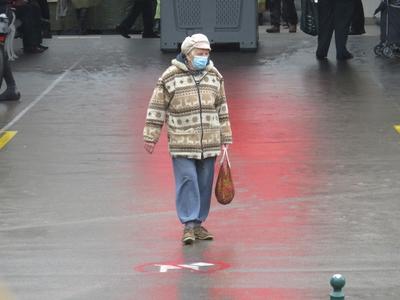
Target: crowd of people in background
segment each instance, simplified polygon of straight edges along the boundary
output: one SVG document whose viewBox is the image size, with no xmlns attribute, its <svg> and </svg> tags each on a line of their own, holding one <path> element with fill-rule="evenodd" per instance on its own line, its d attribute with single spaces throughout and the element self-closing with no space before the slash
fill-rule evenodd
<svg viewBox="0 0 400 300">
<path fill-rule="evenodd" d="M 327 56 L 333 34 L 335 34 L 336 56 L 338 60 L 345 60 L 353 58 L 353 55 L 348 51 L 346 47 L 348 35 L 359 35 L 365 33 L 365 19 L 362 0 L 318 0 L 319 23 L 318 46 L 315 57 L 319 60 L 325 60 Z M 269 33 L 279 33 L 282 22 L 288 27 L 290 33 L 294 33 L 297 31 L 298 17 L 295 5 L 294 0 L 269 0 L 271 27 L 265 30 Z"/>
<path fill-rule="evenodd" d="M 317 59 L 321 60 L 326 59 L 333 34 L 335 32 L 336 53 L 339 60 L 351 59 L 353 55 L 347 50 L 346 45 L 348 35 L 365 33 L 364 24 L 364 14 L 362 0 L 319 0 L 320 28 L 318 36 L 318 48 L 316 52 Z M 12 11 L 19 21 L 17 36 L 21 37 L 23 42 L 23 51 L 27 54 L 35 54 L 44 52 L 49 48 L 43 44 L 43 38 L 51 38 L 50 14 L 48 0 L 0 0 L 0 13 L 8 13 L 10 20 Z M 142 16 L 143 24 L 142 38 L 158 38 L 160 27 L 160 0 L 128 0 L 132 3 L 124 19 L 116 26 L 115 31 L 125 38 L 130 38 L 131 29 L 140 15 Z M 270 12 L 271 27 L 265 30 L 269 33 L 279 33 L 282 25 L 291 33 L 297 32 L 298 18 L 294 0 L 265 0 Z M 59 0 L 57 6 L 57 16 L 65 16 L 70 2 L 75 12 L 77 27 L 76 34 L 89 34 L 89 13 L 91 9 L 101 4 L 102 0 Z M 0 88 L 3 78 L 7 85 L 7 89 L 0 96 L 0 101 L 19 100 L 20 94 L 16 86 L 7 55 L 4 53 L 4 68 L 3 75 L 0 79 Z"/>
<path fill-rule="evenodd" d="M 24 42 L 24 51 L 27 53 L 41 53 L 47 49 L 42 43 L 42 38 L 46 38 L 51 37 L 49 5 L 46 0 L 0 0 L 7 2 L 15 8 L 17 16 L 22 22 L 20 31 Z M 115 31 L 122 36 L 126 38 L 130 38 L 131 29 L 139 16 L 142 16 L 142 23 L 143 27 L 142 38 L 157 38 L 160 28 L 160 0 L 127 0 L 131 4 L 124 19 L 116 26 Z M 279 33 L 282 27 L 287 28 L 290 33 L 297 33 L 298 15 L 294 0 L 260 0 L 265 3 L 270 12 L 270 17 L 271 27 L 266 30 L 269 33 Z M 58 6 L 66 6 L 71 3 L 76 15 L 77 30 L 72 33 L 77 34 L 86 34 L 90 33 L 89 26 L 89 14 L 92 9 L 101 4 L 102 0 L 58 0 Z M 364 33 L 364 16 L 362 0 L 339 0 L 346 2 L 351 3 L 352 9 L 352 20 L 348 34 L 360 34 Z M 324 0 L 320 6 L 324 8 Z"/>
<path fill-rule="evenodd" d="M 17 20 L 17 36 L 21 37 L 23 41 L 23 51 L 26 53 L 41 53 L 49 48 L 43 45 L 42 46 L 43 38 L 51 38 L 50 17 L 49 6 L 47 0 L 0 0 L 1 12 L 7 14 L 10 21 L 14 18 L 13 15 L 15 15 Z"/>
<path fill-rule="evenodd" d="M 23 41 L 23 51 L 30 54 L 41 53 L 49 48 L 43 45 L 43 38 L 52 38 L 50 22 L 50 14 L 49 5 L 47 0 L 0 0 L 0 4 L 6 9 L 11 9 L 15 14 L 19 24 L 18 29 L 17 37 L 21 37 Z M 160 36 L 156 33 L 159 30 L 160 0 L 131 0 L 131 6 L 126 16 L 116 28 L 116 32 L 129 39 L 130 29 L 135 23 L 140 14 L 143 20 L 143 38 L 156 38 Z M 90 33 L 89 26 L 89 14 L 92 9 L 101 4 L 102 0 L 59 0 L 58 4 L 69 6 L 70 2 L 76 18 L 77 30 L 73 31 L 74 34 L 84 35 Z M 65 8 L 65 14 L 60 14 L 60 16 L 66 16 L 67 10 Z"/>
<path fill-rule="evenodd" d="M 0 0 L 0 12 L 6 15 L 9 23 L 14 23 L 17 18 L 20 24 L 17 35 L 21 36 L 23 43 L 23 49 L 24 53 L 31 54 L 41 53 L 47 50 L 49 48 L 42 44 L 43 40 L 43 37 L 51 37 L 50 18 L 49 6 L 48 5 L 47 0 Z M 0 101 L 16 101 L 20 99 L 21 95 L 17 88 L 16 84 L 9 61 L 8 53 L 3 48 L 2 55 L 2 70 L 0 78 L 0 88 L 4 80 L 6 84 L 6 88 L 0 95 Z"/>
<path fill-rule="evenodd" d="M 16 37 L 22 38 L 23 50 L 24 54 L 37 54 L 45 51 L 49 48 L 43 44 L 43 39 L 52 37 L 49 5 L 47 0 L 0 0 L 0 13 L 6 13 L 9 22 L 15 24 L 17 28 L 17 32 Z M 159 6 L 159 0 L 134 0 L 130 9 L 125 19 L 117 26 L 116 31 L 126 38 L 129 38 L 129 31 L 140 14 L 143 18 L 143 24 L 144 30 L 142 36 L 144 38 L 156 38 L 160 36 L 155 32 L 159 26 L 159 21 L 157 26 L 155 20 L 156 14 L 160 15 Z M 59 0 L 57 14 L 65 16 L 67 12 L 67 6 L 71 3 L 76 16 L 77 26 L 76 34 L 84 35 L 89 33 L 89 16 L 90 10 L 100 4 L 102 0 Z M 7 53 L 7 51 L 3 51 L 3 71 L 0 77 L 0 89 L 4 80 L 6 84 L 6 88 L 0 95 L 0 101 L 16 101 L 20 99 L 21 95 L 17 88 Z"/>
</svg>

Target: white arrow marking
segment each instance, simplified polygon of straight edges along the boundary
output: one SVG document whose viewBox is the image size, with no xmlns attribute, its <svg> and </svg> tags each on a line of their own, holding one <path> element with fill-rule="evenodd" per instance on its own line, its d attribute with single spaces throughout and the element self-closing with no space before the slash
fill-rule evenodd
<svg viewBox="0 0 400 300">
<path fill-rule="evenodd" d="M 183 265 L 178 265 L 181 267 L 194 270 L 199 271 L 200 267 L 199 269 L 199 266 L 195 266 L 191 264 L 187 265 L 185 264 L 181 264 Z"/>
<path fill-rule="evenodd" d="M 199 263 L 192 263 L 191 265 L 195 266 L 204 267 L 214 266 L 214 264 L 201 262 L 197 262 Z"/>
<path fill-rule="evenodd" d="M 160 267 L 160 272 L 168 272 L 168 270 L 180 270 L 181 268 L 176 266 L 170 265 L 160 265 L 156 264 L 155 266 Z"/>
<path fill-rule="evenodd" d="M 198 271 L 200 270 L 200 267 L 207 267 L 214 266 L 214 264 L 201 262 L 197 262 L 199 263 L 186 264 L 172 265 L 167 265 L 155 264 L 154 266 L 158 267 L 161 269 L 158 271 L 164 273 L 169 271 L 170 270 L 180 270 L 183 268 Z"/>
<path fill-rule="evenodd" d="M 198 262 L 198 263 L 187 264 L 183 264 L 177 265 L 184 268 L 195 270 L 198 271 L 200 270 L 200 267 L 205 267 L 214 266 L 214 264 L 206 263 L 202 262 Z"/>
</svg>

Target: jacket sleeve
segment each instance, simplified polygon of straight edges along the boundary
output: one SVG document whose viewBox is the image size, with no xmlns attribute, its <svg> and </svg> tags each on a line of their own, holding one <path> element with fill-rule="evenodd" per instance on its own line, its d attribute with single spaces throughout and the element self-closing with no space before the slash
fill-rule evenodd
<svg viewBox="0 0 400 300">
<path fill-rule="evenodd" d="M 216 108 L 219 118 L 219 120 L 221 128 L 221 143 L 224 144 L 232 144 L 232 134 L 229 116 L 228 106 L 225 93 L 224 85 L 224 81 L 222 79 L 219 93 L 218 98 L 216 102 Z"/>
<path fill-rule="evenodd" d="M 153 93 L 148 106 L 145 124 L 144 130 L 143 131 L 144 141 L 147 142 L 157 143 L 160 137 L 162 128 L 166 118 L 166 113 L 170 99 L 171 99 L 170 95 L 165 87 L 164 83 L 161 78 L 159 79 Z"/>
</svg>

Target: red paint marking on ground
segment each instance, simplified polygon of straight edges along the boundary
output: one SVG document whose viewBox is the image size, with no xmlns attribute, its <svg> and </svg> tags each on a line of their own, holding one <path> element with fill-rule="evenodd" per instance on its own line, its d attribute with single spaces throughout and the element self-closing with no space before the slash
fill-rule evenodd
<svg viewBox="0 0 400 300">
<path fill-rule="evenodd" d="M 306 292 L 305 290 L 295 289 L 284 289 L 270 288 L 272 289 L 264 288 L 210 288 L 209 291 L 209 299 L 218 299 L 241 300 L 250 300 L 248 299 L 257 300 L 285 300 L 302 299 Z"/>
<path fill-rule="evenodd" d="M 277 199 L 298 197 L 311 194 L 319 179 L 314 176 L 313 164 L 314 136 L 314 125 L 310 119 L 303 116 L 301 112 L 311 110 L 287 96 L 277 99 L 249 99 L 232 100 L 230 104 L 233 131 L 235 144 L 231 147 L 233 171 L 239 186 L 245 188 L 248 194 L 264 199 Z"/>
</svg>

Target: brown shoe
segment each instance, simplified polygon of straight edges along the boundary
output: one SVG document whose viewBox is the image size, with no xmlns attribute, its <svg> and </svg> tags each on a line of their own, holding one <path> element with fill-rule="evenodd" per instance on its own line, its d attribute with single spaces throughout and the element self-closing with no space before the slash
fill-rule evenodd
<svg viewBox="0 0 400 300">
<path fill-rule="evenodd" d="M 195 238 L 201 240 L 213 240 L 214 238 L 212 234 L 207 231 L 203 226 L 198 226 L 200 227 L 195 227 L 194 230 Z"/>
<path fill-rule="evenodd" d="M 183 234 L 182 240 L 183 244 L 188 245 L 193 244 L 193 243 L 195 240 L 195 236 L 194 229 L 192 228 L 185 228 Z"/>
<path fill-rule="evenodd" d="M 289 27 L 289 33 L 296 33 L 297 29 L 297 25 L 295 24 L 290 24 Z"/>
<path fill-rule="evenodd" d="M 280 26 L 274 25 L 273 26 L 267 29 L 266 32 L 271 33 L 279 33 L 280 31 Z"/>
</svg>

